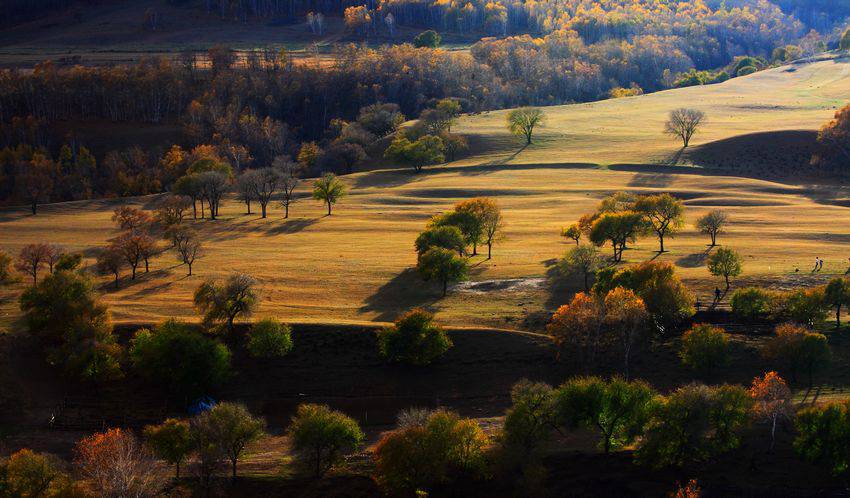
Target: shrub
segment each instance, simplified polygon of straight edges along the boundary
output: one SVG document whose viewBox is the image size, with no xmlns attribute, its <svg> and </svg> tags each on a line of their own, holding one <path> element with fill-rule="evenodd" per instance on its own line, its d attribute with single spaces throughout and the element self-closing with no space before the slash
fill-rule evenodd
<svg viewBox="0 0 850 498">
<path fill-rule="evenodd" d="M 424 421 L 399 428 L 383 437 L 376 446 L 374 453 L 376 478 L 381 487 L 391 494 L 410 494 L 416 491 L 427 491 L 439 485 L 451 482 L 453 478 L 476 478 L 482 476 L 485 470 L 484 450 L 488 439 L 475 420 L 460 418 L 456 413 L 445 410 L 438 410 L 431 413 Z"/>
<path fill-rule="evenodd" d="M 785 299 L 785 309 L 789 318 L 794 322 L 810 326 L 825 320 L 829 312 L 829 304 L 826 299 L 823 287 L 812 289 L 800 289 L 789 293 Z"/>
<path fill-rule="evenodd" d="M 654 409 L 636 455 L 637 461 L 658 468 L 669 466 L 681 466 L 687 463 L 703 461 L 735 448 L 740 445 L 739 432 L 749 424 L 749 410 L 752 402 L 746 390 L 738 386 L 725 385 L 717 387 L 693 384 L 678 389 L 662 400 Z"/>
<path fill-rule="evenodd" d="M 230 353 L 226 346 L 195 331 L 187 324 L 171 319 L 157 326 L 153 331 L 146 329 L 138 330 L 130 346 L 130 356 L 134 367 L 141 376 L 154 384 L 166 386 L 170 395 L 187 402 L 221 386 L 231 375 Z"/>
<path fill-rule="evenodd" d="M 710 377 L 714 368 L 718 366 L 725 366 L 729 362 L 728 341 L 728 336 L 723 329 L 706 324 L 696 324 L 683 335 L 682 346 L 679 355 L 683 363 L 706 377 Z"/>
<path fill-rule="evenodd" d="M 266 318 L 254 324 L 250 333 L 247 345 L 247 350 L 252 357 L 259 358 L 267 358 L 282 357 L 288 354 L 293 348 L 293 343 L 291 337 L 291 329 L 288 325 L 284 324 L 273 318 Z"/>
<path fill-rule="evenodd" d="M 414 309 L 403 316 L 395 322 L 394 326 L 386 328 L 378 333 L 378 342 L 379 352 L 382 357 L 390 361 L 416 365 L 428 365 L 452 347 L 452 341 L 441 327 L 434 323 L 434 315 L 421 309 Z"/>
<path fill-rule="evenodd" d="M 435 48 L 439 46 L 442 40 L 440 35 L 436 31 L 432 30 L 426 30 L 415 37 L 414 42 L 414 46 L 418 48 L 426 47 L 431 48 Z"/>
<path fill-rule="evenodd" d="M 312 468 L 315 476 L 319 477 L 323 475 L 334 465 L 340 461 L 344 453 L 352 451 L 361 445 L 365 437 L 356 421 L 340 412 L 332 410 L 327 405 L 303 404 L 297 408 L 296 414 L 292 418 L 288 431 L 294 448 L 300 455 L 301 460 L 307 468 Z"/>
<path fill-rule="evenodd" d="M 746 287 L 735 291 L 732 295 L 731 300 L 731 304 L 732 312 L 740 318 L 751 321 L 768 317 L 772 309 L 772 305 L 775 299 L 775 294 L 768 290 L 756 287 Z"/>
</svg>

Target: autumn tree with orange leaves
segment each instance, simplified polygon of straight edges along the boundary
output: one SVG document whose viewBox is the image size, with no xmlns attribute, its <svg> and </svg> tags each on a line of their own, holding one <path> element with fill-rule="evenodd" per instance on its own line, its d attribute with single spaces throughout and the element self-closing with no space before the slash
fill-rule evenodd
<svg viewBox="0 0 850 498">
<path fill-rule="evenodd" d="M 112 498 L 154 496 L 164 487 L 164 480 L 156 468 L 154 458 L 130 431 L 119 429 L 110 429 L 105 432 L 92 435 L 78 442 L 75 451 L 75 463 L 81 475 L 95 495 Z"/>
<path fill-rule="evenodd" d="M 793 407 L 791 403 L 791 392 L 786 382 L 774 370 L 761 377 L 754 378 L 749 392 L 754 401 L 753 410 L 756 417 L 768 421 L 771 425 L 771 439 L 770 450 L 772 451 L 775 444 L 775 431 L 777 423 L 780 419 L 790 418 L 793 413 Z"/>
</svg>

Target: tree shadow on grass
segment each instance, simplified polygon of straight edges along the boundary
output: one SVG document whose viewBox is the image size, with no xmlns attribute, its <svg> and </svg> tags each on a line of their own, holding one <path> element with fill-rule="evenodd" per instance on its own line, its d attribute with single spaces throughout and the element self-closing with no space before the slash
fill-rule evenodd
<svg viewBox="0 0 850 498">
<path fill-rule="evenodd" d="M 710 245 L 704 251 L 687 255 L 676 260 L 676 265 L 685 268 L 697 268 L 705 265 L 712 248 Z"/>
<path fill-rule="evenodd" d="M 441 299 L 441 291 L 439 284 L 435 282 L 423 282 L 421 277 L 414 268 L 407 268 L 383 285 L 373 294 L 366 299 L 364 304 L 358 311 L 363 312 L 377 312 L 376 321 L 392 321 L 409 309 L 419 307 L 431 310 L 434 304 Z"/>
<path fill-rule="evenodd" d="M 317 223 L 322 218 L 326 217 L 326 215 L 319 218 L 301 218 L 284 220 L 281 224 L 269 228 L 266 232 L 267 235 L 273 235 L 297 233 L 302 231 Z"/>
</svg>

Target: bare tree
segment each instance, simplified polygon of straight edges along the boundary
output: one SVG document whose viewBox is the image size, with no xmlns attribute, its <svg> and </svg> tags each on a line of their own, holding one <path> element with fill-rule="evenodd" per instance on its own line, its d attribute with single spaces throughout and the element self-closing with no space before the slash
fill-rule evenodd
<svg viewBox="0 0 850 498">
<path fill-rule="evenodd" d="M 267 207 L 274 193 L 276 192 L 281 181 L 281 173 L 273 167 L 257 169 L 257 180 L 255 183 L 255 194 L 261 206 L 261 218 L 267 218 Z"/>
<path fill-rule="evenodd" d="M 691 139 L 705 121 L 707 116 L 701 111 L 693 109 L 682 108 L 671 111 L 665 126 L 665 133 L 680 138 L 683 142 L 683 148 L 688 147 Z"/>
<path fill-rule="evenodd" d="M 297 186 L 302 169 L 302 165 L 292 161 L 287 157 L 283 156 L 278 156 L 273 163 L 273 167 L 279 172 L 280 178 L 281 199 L 280 204 L 285 210 L 285 214 L 284 218 L 288 218 L 290 205 L 296 201 L 293 194 L 296 186 Z"/>
<path fill-rule="evenodd" d="M 121 230 L 136 230 L 151 221 L 151 217 L 148 212 L 131 206 L 122 206 L 115 209 L 112 216 L 112 221 L 116 223 Z"/>
<path fill-rule="evenodd" d="M 239 177 L 236 183 L 237 198 L 246 204 L 247 214 L 252 214 L 251 207 L 251 203 L 255 198 L 256 184 L 258 180 L 257 177 L 257 170 L 245 170 Z"/>
<path fill-rule="evenodd" d="M 141 262 L 145 260 L 146 272 L 148 271 L 148 265 L 147 261 L 155 249 L 155 241 L 148 235 L 136 232 L 127 232 L 113 242 L 113 246 L 124 258 L 131 268 L 132 274 L 132 279 L 136 279 L 136 271 Z"/>
<path fill-rule="evenodd" d="M 98 271 L 103 274 L 110 274 L 114 276 L 114 285 L 117 289 L 120 272 L 124 264 L 124 258 L 120 251 L 115 246 L 109 246 L 98 254 L 96 265 Z"/>
<path fill-rule="evenodd" d="M 192 266 L 196 259 L 201 256 L 202 250 L 202 245 L 195 232 L 190 229 L 184 229 L 175 232 L 172 238 L 176 252 L 180 261 L 188 266 L 189 271 L 188 275 L 192 276 Z"/>
<path fill-rule="evenodd" d="M 18 260 L 15 265 L 16 270 L 29 275 L 33 277 L 33 285 L 37 285 L 37 280 L 38 272 L 50 261 L 55 261 L 55 248 L 49 244 L 39 243 L 37 244 L 29 244 L 23 247 L 19 253 Z"/>
<path fill-rule="evenodd" d="M 210 218 L 214 220 L 218 216 L 221 200 L 227 190 L 228 182 L 228 175 L 217 171 L 207 171 L 197 175 L 202 191 L 203 198 L 206 200 L 209 208 Z"/>
</svg>

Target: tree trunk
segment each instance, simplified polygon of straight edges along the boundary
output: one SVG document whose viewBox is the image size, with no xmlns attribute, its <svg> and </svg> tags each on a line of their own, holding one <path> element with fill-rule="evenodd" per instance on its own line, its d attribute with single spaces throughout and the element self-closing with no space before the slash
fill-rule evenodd
<svg viewBox="0 0 850 498">
<path fill-rule="evenodd" d="M 285 214 L 284 219 L 288 219 L 289 213 L 289 206 L 288 204 L 284 206 L 285 208 Z"/>
<path fill-rule="evenodd" d="M 145 273 L 148 273 L 149 271 L 149 259 L 147 258 L 144 259 L 145 265 Z"/>
<path fill-rule="evenodd" d="M 192 263 L 188 263 L 189 271 L 188 275 L 191 276 L 192 274 Z"/>
<path fill-rule="evenodd" d="M 442 295 L 444 298 L 447 294 L 447 287 L 448 279 L 443 279 L 442 294 Z"/>
<path fill-rule="evenodd" d="M 473 252 L 472 254 L 473 256 L 477 255 L 477 242 L 475 241 L 473 241 Z"/>
<path fill-rule="evenodd" d="M 492 242 L 491 242 L 487 244 L 488 246 L 488 254 L 487 259 L 490 260 L 492 256 Z"/>
<path fill-rule="evenodd" d="M 662 253 L 666 252 L 665 251 L 664 246 L 664 236 L 660 234 L 659 235 L 660 248 L 659 252 Z"/>
<path fill-rule="evenodd" d="M 266 218 L 267 216 L 267 206 L 265 203 L 261 203 L 261 216 L 262 218 Z"/>
<path fill-rule="evenodd" d="M 836 328 L 840 328 L 841 325 L 840 320 L 841 304 L 838 304 L 836 308 Z"/>
<path fill-rule="evenodd" d="M 130 278 L 134 280 L 136 277 L 136 267 L 135 265 L 131 265 L 132 273 L 132 277 Z"/>
<path fill-rule="evenodd" d="M 193 219 L 196 220 L 197 218 L 197 201 L 194 197 L 192 200 L 193 204 Z"/>
<path fill-rule="evenodd" d="M 251 208 L 251 204 L 250 200 L 246 200 L 245 202 L 247 207 L 247 214 L 252 214 Z"/>
<path fill-rule="evenodd" d="M 179 460 L 176 464 L 176 475 L 175 479 L 178 480 L 180 479 L 180 463 Z"/>
<path fill-rule="evenodd" d="M 329 217 L 332 213 L 332 204 L 329 200 L 327 203 L 328 210 L 327 214 Z"/>
<path fill-rule="evenodd" d="M 37 202 L 33 202 L 31 205 L 31 210 L 33 215 L 36 215 L 37 213 Z"/>
<path fill-rule="evenodd" d="M 729 290 L 730 286 L 729 276 L 727 275 L 725 275 L 724 278 L 725 278 L 726 290 L 727 291 Z"/>
<path fill-rule="evenodd" d="M 712 233 L 710 234 L 711 238 L 711 245 L 712 247 L 716 246 L 716 233 Z"/>
<path fill-rule="evenodd" d="M 237 476 L 237 460 L 235 459 L 233 459 L 231 463 L 232 463 L 232 479 L 234 479 L 235 480 Z"/>
</svg>

